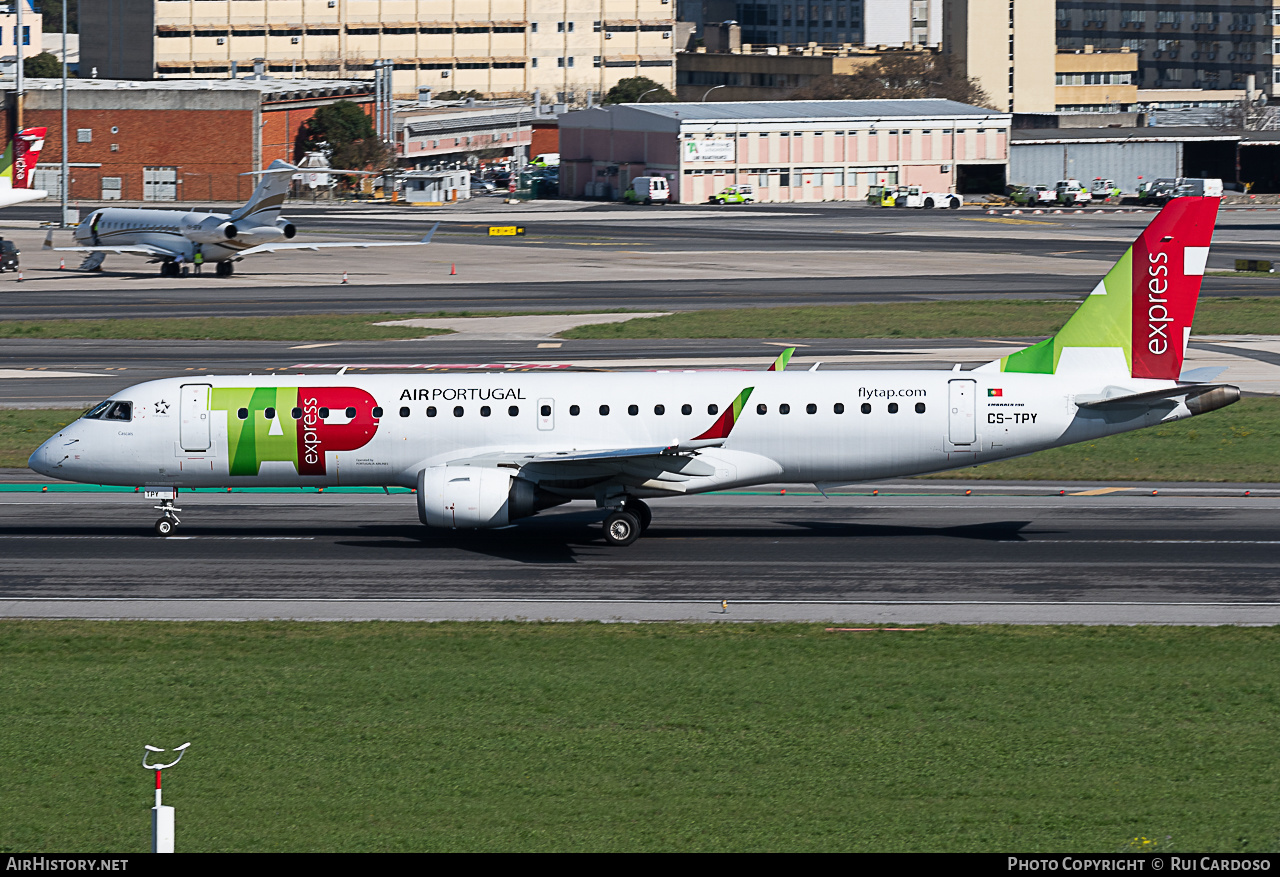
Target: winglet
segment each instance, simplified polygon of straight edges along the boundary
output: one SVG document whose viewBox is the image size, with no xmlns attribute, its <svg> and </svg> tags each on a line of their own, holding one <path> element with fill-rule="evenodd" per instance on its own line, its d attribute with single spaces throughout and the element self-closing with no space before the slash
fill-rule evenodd
<svg viewBox="0 0 1280 877">
<path fill-rule="evenodd" d="M 436 222 L 424 237 L 418 242 L 422 244 L 429 244 L 433 236 L 438 228 L 440 223 Z"/>
<path fill-rule="evenodd" d="M 784 371 L 796 349 L 795 347 L 789 347 L 782 351 L 771 365 L 768 370 L 780 372 Z"/>
<path fill-rule="evenodd" d="M 754 388 L 750 387 L 744 389 L 708 430 L 693 439 L 693 441 L 718 440 L 727 438 L 741 414 Z"/>
</svg>

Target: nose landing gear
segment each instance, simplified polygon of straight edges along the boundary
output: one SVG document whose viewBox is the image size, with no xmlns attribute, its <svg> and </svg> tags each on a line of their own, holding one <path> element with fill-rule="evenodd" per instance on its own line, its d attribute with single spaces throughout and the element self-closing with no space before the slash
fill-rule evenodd
<svg viewBox="0 0 1280 877">
<path fill-rule="evenodd" d="M 175 506 L 173 499 L 161 499 L 161 504 L 154 507 L 161 512 L 161 516 L 156 522 L 154 527 L 156 534 L 162 537 L 170 536 L 180 521 L 176 513 L 182 510 Z"/>
</svg>

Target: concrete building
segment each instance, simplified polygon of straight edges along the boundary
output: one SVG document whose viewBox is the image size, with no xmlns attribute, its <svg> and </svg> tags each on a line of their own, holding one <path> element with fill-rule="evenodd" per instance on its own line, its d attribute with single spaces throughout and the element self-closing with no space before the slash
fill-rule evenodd
<svg viewBox="0 0 1280 877">
<path fill-rule="evenodd" d="M 1034 130 L 1013 130 L 1010 151 L 1010 182 L 1052 185 L 1057 179 L 1072 178 L 1088 181 L 1098 177 L 1114 180 L 1124 192 L 1134 192 L 1141 181 L 1159 178 L 1194 177 L 1221 178 L 1227 185 L 1250 183 L 1254 192 L 1280 192 L 1280 131 L 1216 131 L 1203 127 L 1161 128 L 1101 128 Z"/>
<path fill-rule="evenodd" d="M 492 158 L 499 151 L 503 157 L 519 155 L 531 156 L 534 121 L 547 121 L 546 116 L 537 116 L 535 107 L 511 100 L 499 106 L 437 107 L 397 103 L 395 114 L 397 155 L 402 166 L 429 168 L 440 162 L 461 161 L 472 155 L 485 154 Z"/>
<path fill-rule="evenodd" d="M 863 199 L 870 186 L 880 184 L 917 184 L 934 191 L 997 191 L 1004 186 L 1011 115 L 944 100 L 904 100 L 900 101 L 797 101 L 730 103 L 625 104 L 568 113 L 560 116 L 561 192 L 567 196 L 618 198 L 635 176 L 660 175 L 669 179 L 674 201 L 699 204 L 731 183 L 752 184 L 759 201 L 784 202 Z"/>
<path fill-rule="evenodd" d="M 1139 56 L 1138 87 L 1145 89 L 1243 90 L 1252 75 L 1255 87 L 1272 96 L 1280 96 L 1280 0 L 1085 0 L 1056 0 L 1056 41 L 1060 50 L 1077 49 L 1089 44 L 1102 49 L 1128 48 Z"/>
<path fill-rule="evenodd" d="M 11 68 L 17 57 L 19 44 L 21 44 L 22 58 L 30 58 L 44 51 L 42 39 L 42 24 L 40 12 L 34 7 L 33 0 L 18 0 L 22 5 L 23 23 L 21 36 L 17 30 L 17 16 L 14 2 L 0 4 L 0 64 Z M 59 32 L 58 41 L 61 37 Z"/>
<path fill-rule="evenodd" d="M 255 185 L 252 177 L 240 175 L 263 168 L 276 158 L 295 160 L 300 126 L 320 107 L 343 99 L 373 107 L 369 83 L 345 81 L 237 80 L 147 82 L 71 79 L 68 83 L 70 199 L 150 201 L 244 200 Z M 61 126 L 60 79 L 27 79 L 25 85 L 24 124 L 49 127 L 33 184 L 60 198 Z M 12 114 L 3 114 L 8 126 Z M 12 132 L 3 130 L 6 142 Z"/>
<path fill-rule="evenodd" d="M 825 76 L 850 74 L 862 67 L 877 62 L 888 54 L 922 54 L 925 50 L 896 49 L 889 52 L 881 52 L 871 48 L 839 47 L 761 47 L 745 45 L 735 51 L 717 53 L 701 51 L 677 54 L 677 97 L 683 101 L 699 101 L 703 99 L 718 101 L 766 101 L 787 99 L 793 92 Z"/>
<path fill-rule="evenodd" d="M 1125 48 L 1107 50 L 1088 45 L 1075 51 L 1059 51 L 1055 58 L 1054 104 L 1056 112 L 1088 112 L 1129 111 L 1138 101 L 1138 54 Z"/>
<path fill-rule="evenodd" d="M 590 91 L 599 94 L 625 78 L 643 75 L 673 89 L 675 40 L 672 0 L 379 0 L 95 0 L 81 6 L 81 70 L 97 68 L 101 77 L 132 79 L 226 76 L 252 68 L 255 58 L 264 60 L 269 74 L 309 78 L 372 77 L 375 59 L 394 61 L 393 91 L 408 98 L 424 86 L 440 91 L 477 92 L 490 97 L 527 97 L 537 89 L 569 101 Z"/>
<path fill-rule="evenodd" d="M 865 0 L 865 19 L 864 43 L 869 46 L 883 45 L 890 46 L 918 45 L 936 47 L 941 43 L 943 2 L 939 0 Z"/>
<path fill-rule="evenodd" d="M 1053 4 L 1047 0 L 943 0 L 943 51 L 957 59 L 966 75 L 977 80 L 996 106 L 1009 112 L 1041 113 L 1054 111 L 1055 20 Z"/>
</svg>

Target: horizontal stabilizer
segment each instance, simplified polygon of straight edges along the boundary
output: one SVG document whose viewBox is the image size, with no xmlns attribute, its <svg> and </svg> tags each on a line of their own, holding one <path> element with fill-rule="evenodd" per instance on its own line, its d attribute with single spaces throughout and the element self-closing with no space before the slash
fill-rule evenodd
<svg viewBox="0 0 1280 877">
<path fill-rule="evenodd" d="M 1211 383 L 1227 371 L 1227 367 L 1223 366 L 1207 366 L 1184 370 L 1179 377 L 1179 381 L 1185 383 Z"/>
<path fill-rule="evenodd" d="M 1117 387 L 1110 387 L 1100 396 L 1078 395 L 1075 402 L 1079 408 L 1089 410 L 1103 410 L 1123 408 L 1148 408 L 1163 402 L 1185 399 L 1187 407 L 1196 415 L 1227 406 L 1239 400 L 1241 395 L 1238 387 L 1224 384 L 1186 384 L 1178 386 L 1139 393 L 1130 393 Z"/>
</svg>

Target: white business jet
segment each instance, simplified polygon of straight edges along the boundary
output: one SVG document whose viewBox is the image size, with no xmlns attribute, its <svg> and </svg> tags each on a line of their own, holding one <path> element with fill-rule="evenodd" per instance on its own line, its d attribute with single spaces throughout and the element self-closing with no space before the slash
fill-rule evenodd
<svg viewBox="0 0 1280 877">
<path fill-rule="evenodd" d="M 576 499 L 607 509 L 603 537 L 614 546 L 631 544 L 651 521 L 646 499 L 781 482 L 836 484 L 912 475 L 973 465 L 1200 415 L 1239 400 L 1239 388 L 1211 382 L 1222 370 L 1181 371 L 1220 199 L 1194 196 L 1173 200 L 1163 209 L 1055 336 L 971 371 L 905 370 L 789 372 L 779 368 L 747 377 L 740 372 L 646 373 L 550 373 L 184 377 L 143 383 L 123 389 L 47 440 L 29 459 L 33 471 L 70 481 L 142 487 L 161 502 L 156 532 L 168 536 L 176 525 L 179 487 L 394 485 L 416 488 L 419 519 L 430 528 L 491 528 Z"/>
<path fill-rule="evenodd" d="M 308 250 L 341 247 L 363 248 L 425 245 L 430 242 L 438 223 L 422 239 L 413 241 L 289 242 L 298 232 L 294 225 L 279 215 L 292 177 L 303 169 L 278 159 L 260 173 L 263 177 L 246 204 L 231 214 L 138 208 L 105 208 L 94 211 L 75 230 L 76 247 L 54 247 L 52 229 L 47 233 L 43 249 L 90 254 L 80 268 L 91 270 L 99 268 L 108 253 L 138 255 L 160 263 L 161 276 L 179 276 L 181 262 L 192 263 L 198 250 L 203 262 L 216 265 L 217 276 L 231 276 L 235 262 L 247 256 L 289 249 Z M 326 171 L 330 173 L 364 173 L 357 171 Z"/>
</svg>

